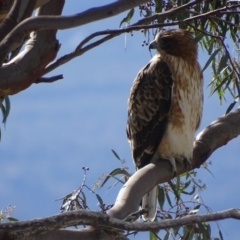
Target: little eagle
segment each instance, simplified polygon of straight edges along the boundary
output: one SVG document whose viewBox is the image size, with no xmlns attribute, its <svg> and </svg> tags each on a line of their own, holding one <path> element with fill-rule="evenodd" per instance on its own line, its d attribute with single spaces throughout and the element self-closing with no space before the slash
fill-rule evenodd
<svg viewBox="0 0 240 240">
<path fill-rule="evenodd" d="M 141 69 L 134 80 L 128 101 L 127 135 L 130 145 L 134 162 L 136 166 L 137 170 L 142 168 L 148 164 L 153 163 L 162 159 L 170 161 L 173 171 L 174 177 L 176 174 L 176 161 L 186 164 L 191 164 L 194 135 L 200 123 L 202 115 L 203 95 L 203 78 L 201 68 L 198 62 L 198 49 L 197 45 L 194 41 L 193 35 L 189 31 L 180 29 L 164 30 L 157 34 L 154 41 L 150 43 L 149 49 L 156 49 L 157 53 L 146 66 Z M 147 213 L 143 215 L 144 220 L 154 220 L 156 215 L 157 193 L 157 185 L 152 190 L 145 195 L 142 200 L 142 207 Z"/>
</svg>

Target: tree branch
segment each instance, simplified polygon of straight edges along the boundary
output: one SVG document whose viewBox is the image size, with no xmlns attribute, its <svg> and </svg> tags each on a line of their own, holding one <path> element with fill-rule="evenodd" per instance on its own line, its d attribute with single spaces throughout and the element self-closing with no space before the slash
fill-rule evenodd
<svg viewBox="0 0 240 240">
<path fill-rule="evenodd" d="M 0 63 L 2 62 L 6 54 L 12 50 L 17 44 L 22 43 L 27 34 L 32 31 L 38 31 L 50 29 L 66 29 L 75 27 L 79 26 L 109 17 L 114 16 L 127 10 L 135 7 L 143 3 L 147 2 L 147 0 L 137 0 L 133 1 L 125 0 L 121 0 L 101 7 L 95 8 L 90 9 L 81 13 L 70 16 L 41 16 L 29 19 L 22 22 L 11 32 L 6 36 L 0 44 Z"/>
<path fill-rule="evenodd" d="M 0 25 L 0 41 L 2 41 L 7 34 L 20 22 L 30 16 L 31 16 L 37 1 L 38 0 L 31 0 L 25 1 L 19 0 L 15 0 L 13 5 L 9 13 L 5 19 L 4 19 Z M 16 47 L 14 51 L 13 53 L 12 51 L 11 58 L 12 58 L 18 54 L 22 46 L 22 44 L 19 45 L 21 46 Z M 9 59 L 10 58 L 6 59 L 9 60 Z"/>
<path fill-rule="evenodd" d="M 80 56 L 86 52 L 113 38 L 120 34 L 109 34 L 101 39 L 94 42 L 82 48 L 80 48 L 80 47 L 85 40 L 84 40 L 78 45 L 74 51 L 61 57 L 54 62 L 47 66 L 43 74 L 44 75 L 50 72 L 56 68 L 68 62 L 74 58 Z M 91 36 L 90 34 L 89 38 Z"/>
<path fill-rule="evenodd" d="M 43 75 L 43 72 L 46 66 L 55 58 L 59 48 L 58 40 L 57 42 L 56 37 L 56 30 L 50 30 L 32 33 L 30 39 L 27 43 L 24 50 L 9 62 L 3 65 L 0 69 L 1 82 L 0 80 L 0 96 L 15 94 L 27 88 L 39 78 Z M 64 0 L 50 0 L 48 3 L 41 7 L 37 13 L 38 15 L 47 14 L 61 14 L 63 6 Z"/>
<path fill-rule="evenodd" d="M 38 78 L 35 82 L 36 84 L 41 83 L 50 83 L 63 79 L 63 75 L 55 75 L 57 76 L 47 77 L 42 77 Z"/>
<path fill-rule="evenodd" d="M 29 238 L 29 231 L 31 231 L 31 234 L 38 233 L 38 235 L 40 230 L 44 232 L 48 231 L 63 227 L 76 225 L 83 224 L 90 224 L 98 228 L 108 230 L 110 231 L 110 229 L 132 231 L 158 231 L 162 229 L 177 227 L 183 226 L 189 224 L 197 223 L 214 221 L 232 218 L 233 219 L 240 219 L 240 209 L 231 209 L 227 210 L 221 211 L 220 212 L 204 214 L 200 215 L 190 215 L 175 219 L 171 219 L 163 220 L 160 222 L 145 223 L 135 222 L 132 223 L 109 217 L 102 213 L 95 212 L 83 210 L 79 210 L 60 214 L 52 216 L 47 218 L 37 219 L 34 220 L 0 224 L 0 231 L 12 231 L 14 234 L 7 234 L 10 236 L 16 236 L 20 239 Z M 82 231 L 86 238 L 86 234 L 91 234 L 91 230 L 93 230 L 92 234 L 96 235 L 96 229 L 90 228 L 86 231 Z M 81 230 L 77 231 L 72 231 L 73 234 L 77 233 L 80 236 L 82 232 Z M 62 233 L 64 233 L 64 230 L 58 230 Z M 46 239 L 46 235 L 42 236 Z M 90 238 L 93 239 L 100 239 L 98 238 Z M 67 234 L 70 232 L 66 230 Z M 28 233 L 25 235 L 24 232 Z M 55 230 L 55 234 L 57 231 Z"/>
<path fill-rule="evenodd" d="M 9 13 L 2 23 L 1 22 L 0 29 L 0 40 L 1 42 L 3 38 L 16 26 L 18 18 L 18 12 L 21 6 L 22 1 L 20 0 L 15 0 L 13 5 Z"/>
</svg>

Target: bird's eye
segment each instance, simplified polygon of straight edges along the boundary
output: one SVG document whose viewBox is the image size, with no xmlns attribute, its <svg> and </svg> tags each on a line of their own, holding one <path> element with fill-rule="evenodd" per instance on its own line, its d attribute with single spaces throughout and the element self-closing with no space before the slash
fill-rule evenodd
<svg viewBox="0 0 240 240">
<path fill-rule="evenodd" d="M 175 40 L 173 38 L 169 37 L 163 37 L 162 39 L 161 37 L 160 44 L 161 49 L 165 51 L 166 52 L 168 52 L 172 50 L 172 48 L 174 48 L 176 44 Z"/>
</svg>

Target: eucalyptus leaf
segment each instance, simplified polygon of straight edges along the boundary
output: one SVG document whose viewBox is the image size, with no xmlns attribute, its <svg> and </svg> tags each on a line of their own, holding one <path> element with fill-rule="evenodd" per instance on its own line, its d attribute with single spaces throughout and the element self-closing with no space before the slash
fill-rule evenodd
<svg viewBox="0 0 240 240">
<path fill-rule="evenodd" d="M 117 168 L 115 169 L 109 173 L 105 179 L 100 186 L 101 187 L 103 187 L 106 182 L 112 177 L 120 174 L 125 175 L 129 177 L 131 176 L 125 169 L 119 168 Z"/>
<path fill-rule="evenodd" d="M 227 115 L 234 107 L 238 101 L 235 100 L 235 101 L 230 104 L 226 111 L 225 115 Z"/>
<path fill-rule="evenodd" d="M 129 22 L 133 16 L 134 14 L 134 8 L 132 8 L 128 13 L 126 17 L 122 20 L 119 26 L 120 28 L 122 24 L 125 23 L 129 23 Z"/>
<path fill-rule="evenodd" d="M 103 206 L 104 204 L 102 199 L 97 193 L 96 196 L 100 205 Z"/>
<path fill-rule="evenodd" d="M 163 209 L 163 207 L 165 200 L 165 193 L 163 189 L 163 187 L 162 189 L 159 185 L 158 188 L 158 202 L 161 209 Z"/>
<path fill-rule="evenodd" d="M 171 207 L 173 207 L 172 204 L 171 200 L 169 196 L 168 192 L 166 192 L 165 195 L 167 199 L 168 203 Z"/>
<path fill-rule="evenodd" d="M 219 235 L 221 240 L 224 240 L 223 237 L 221 230 L 219 228 Z"/>
<path fill-rule="evenodd" d="M 225 52 L 225 55 L 224 53 L 218 65 L 217 75 L 229 66 L 225 66 L 227 65 L 228 57 L 228 56 Z"/>
<path fill-rule="evenodd" d="M 209 58 L 205 65 L 204 66 L 202 70 L 203 73 L 212 61 L 214 59 L 215 59 L 216 56 L 220 50 L 220 48 L 218 49 L 216 49 Z"/>
<path fill-rule="evenodd" d="M 121 160 L 117 153 L 112 149 L 111 150 L 117 159 L 121 161 Z"/>
<path fill-rule="evenodd" d="M 168 240 L 170 235 L 169 232 L 167 232 L 163 239 L 164 240 Z"/>
<path fill-rule="evenodd" d="M 210 239 L 210 236 L 207 228 L 205 224 L 203 223 L 197 223 L 198 226 L 201 231 L 201 232 L 204 237 L 203 239 L 207 239 L 206 240 Z"/>
<path fill-rule="evenodd" d="M 155 233 L 151 231 L 149 233 L 150 240 L 158 240 L 156 233 Z"/>
<path fill-rule="evenodd" d="M 13 222 L 20 221 L 17 219 L 12 217 L 8 217 L 7 220 Z"/>
</svg>

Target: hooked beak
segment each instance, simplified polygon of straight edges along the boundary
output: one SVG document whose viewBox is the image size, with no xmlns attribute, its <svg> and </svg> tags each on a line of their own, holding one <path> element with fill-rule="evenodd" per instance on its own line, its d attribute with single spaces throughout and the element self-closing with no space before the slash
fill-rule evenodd
<svg viewBox="0 0 240 240">
<path fill-rule="evenodd" d="M 155 40 L 153 40 L 149 45 L 149 52 L 150 50 L 151 49 L 157 49 L 157 44 Z"/>
</svg>

